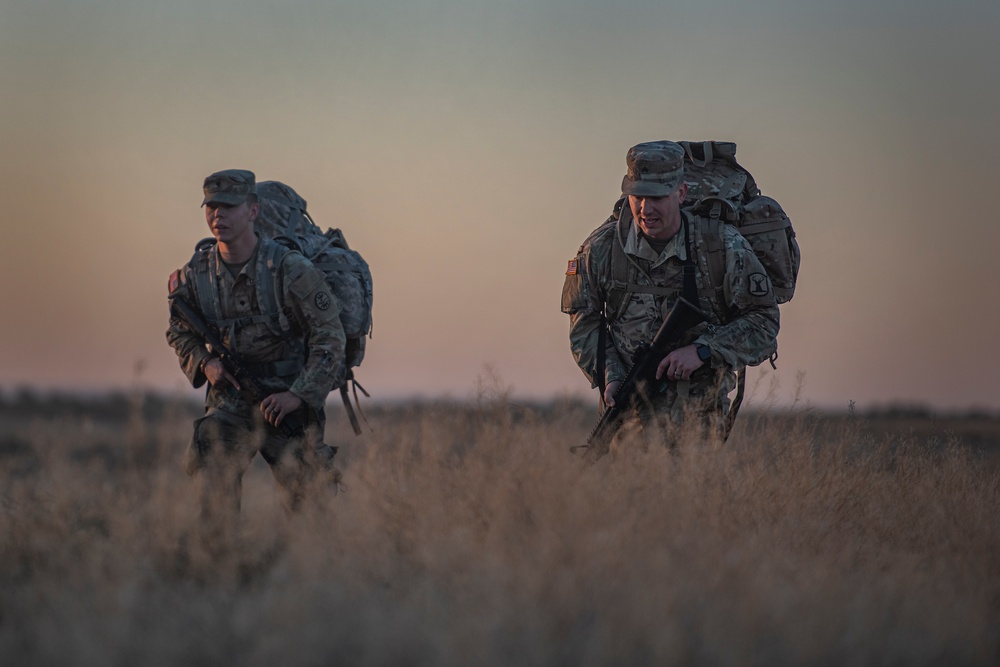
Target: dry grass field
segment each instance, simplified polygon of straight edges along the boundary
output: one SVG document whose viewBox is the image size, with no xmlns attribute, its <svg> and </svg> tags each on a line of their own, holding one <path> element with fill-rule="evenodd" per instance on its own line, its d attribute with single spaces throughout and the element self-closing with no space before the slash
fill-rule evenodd
<svg viewBox="0 0 1000 667">
<path fill-rule="evenodd" d="M 687 440 L 675 450 L 623 451 L 589 467 L 567 452 L 582 440 L 596 419 L 595 408 L 570 402 L 541 406 L 513 406 L 502 391 L 484 391 L 478 404 L 385 406 L 367 410 L 373 431 L 354 439 L 333 403 L 328 438 L 339 443 L 347 491 L 318 490 L 306 511 L 288 521 L 279 507 L 267 467 L 258 460 L 246 478 L 239 549 L 233 556 L 213 561 L 196 541 L 195 485 L 180 469 L 196 406 L 135 396 L 93 401 L 8 396 L 0 413 L 0 664 L 23 665 L 988 665 L 1000 663 L 1000 420 L 816 415 L 807 411 L 743 415 L 728 444 Z"/>
</svg>

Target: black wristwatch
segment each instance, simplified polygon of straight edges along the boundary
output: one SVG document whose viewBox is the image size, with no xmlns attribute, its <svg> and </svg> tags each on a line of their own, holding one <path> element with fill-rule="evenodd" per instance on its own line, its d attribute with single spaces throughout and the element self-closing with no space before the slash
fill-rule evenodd
<svg viewBox="0 0 1000 667">
<path fill-rule="evenodd" d="M 710 348 L 707 345 L 701 344 L 696 345 L 696 350 L 699 358 L 702 362 L 707 363 L 711 359 L 712 353 Z"/>
</svg>

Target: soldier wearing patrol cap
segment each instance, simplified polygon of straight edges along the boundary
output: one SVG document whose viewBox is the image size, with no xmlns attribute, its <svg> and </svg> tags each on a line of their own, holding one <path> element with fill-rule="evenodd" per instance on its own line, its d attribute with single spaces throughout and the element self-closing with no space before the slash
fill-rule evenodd
<svg viewBox="0 0 1000 667">
<path fill-rule="evenodd" d="M 231 530 L 239 512 L 242 476 L 258 450 L 271 467 L 287 510 L 296 510 L 314 473 L 315 449 L 322 444 L 323 408 L 329 389 L 343 382 L 346 337 L 338 315 L 339 307 L 322 274 L 299 252 L 255 234 L 254 223 L 258 208 L 253 171 L 230 169 L 208 175 L 203 184 L 205 218 L 213 238 L 200 242 L 190 262 L 170 276 L 170 295 L 183 297 L 220 336 L 228 349 L 241 356 L 259 379 L 266 396 L 259 405 L 250 405 L 238 390 L 238 382 L 206 347 L 204 339 L 182 318 L 171 315 L 167 336 L 189 381 L 197 388 L 208 382 L 205 415 L 195 421 L 193 438 L 185 456 L 185 469 L 202 481 L 201 512 L 208 533 Z M 289 437 L 277 427 L 291 414 L 306 426 L 304 437 Z"/>
<path fill-rule="evenodd" d="M 675 301 L 682 296 L 705 312 L 708 321 L 687 331 L 677 347 L 664 357 L 657 368 L 658 392 L 634 412 L 628 431 L 642 433 L 645 440 L 675 443 L 680 425 L 694 414 L 705 431 L 725 436 L 730 406 L 728 395 L 736 385 L 736 369 L 761 363 L 774 353 L 779 325 L 777 304 L 764 270 L 752 249 L 734 227 L 698 217 L 682 206 L 689 188 L 684 179 L 684 148 L 668 140 L 633 145 L 626 155 L 627 172 L 621 184 L 627 200 L 618 212 L 588 237 L 567 269 L 562 298 L 562 311 L 570 316 L 570 346 L 576 361 L 593 386 L 602 388 L 604 400 L 610 405 L 637 349 L 649 343 Z M 708 253 L 717 248 L 725 271 L 721 286 L 712 284 Z"/>
</svg>

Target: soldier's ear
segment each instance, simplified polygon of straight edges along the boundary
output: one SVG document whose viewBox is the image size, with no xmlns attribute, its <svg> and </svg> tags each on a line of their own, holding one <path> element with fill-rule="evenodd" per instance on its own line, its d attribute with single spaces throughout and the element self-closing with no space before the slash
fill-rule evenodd
<svg viewBox="0 0 1000 667">
<path fill-rule="evenodd" d="M 688 187 L 687 183 L 682 181 L 678 189 L 679 195 L 679 203 L 684 201 L 688 192 Z"/>
</svg>

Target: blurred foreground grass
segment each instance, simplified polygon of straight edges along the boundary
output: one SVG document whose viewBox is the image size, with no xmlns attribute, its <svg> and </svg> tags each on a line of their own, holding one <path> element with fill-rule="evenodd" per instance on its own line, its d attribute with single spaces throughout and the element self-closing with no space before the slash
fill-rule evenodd
<svg viewBox="0 0 1000 667">
<path fill-rule="evenodd" d="M 307 511 L 288 522 L 278 506 L 267 467 L 257 460 L 245 479 L 241 550 L 223 562 L 209 560 L 195 545 L 194 485 L 178 464 L 199 407 L 137 395 L 103 401 L 6 401 L 0 413 L 0 655 L 4 664 L 65 665 L 291 664 L 408 665 L 689 665 L 998 664 L 1000 652 L 1000 419 L 828 416 L 807 412 L 742 415 L 728 444 L 687 441 L 676 450 L 626 451 L 588 467 L 569 454 L 597 419 L 593 408 L 570 402 L 520 407 L 487 395 L 473 405 L 425 404 L 368 409 L 373 431 L 358 439 L 349 434 L 340 408 L 331 404 L 328 438 L 340 445 L 348 492 L 320 491 Z"/>
</svg>

